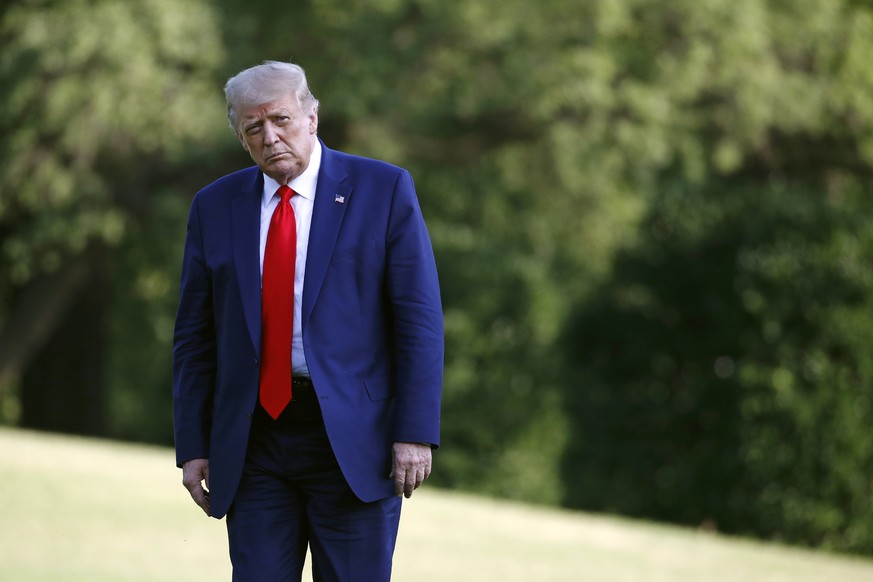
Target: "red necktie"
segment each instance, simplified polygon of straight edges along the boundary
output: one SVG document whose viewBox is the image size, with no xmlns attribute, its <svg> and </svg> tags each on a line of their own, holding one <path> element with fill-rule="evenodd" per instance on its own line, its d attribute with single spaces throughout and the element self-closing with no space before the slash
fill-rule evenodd
<svg viewBox="0 0 873 582">
<path fill-rule="evenodd" d="M 294 289 L 296 250 L 296 223 L 294 211 L 289 199 L 296 193 L 286 185 L 282 185 L 276 193 L 282 197 L 271 218 L 264 255 L 262 281 L 262 342 L 260 368 L 260 385 L 259 396 L 261 404 L 271 417 L 277 419 L 292 398 L 292 382 L 291 351 L 293 331 Z"/>
</svg>

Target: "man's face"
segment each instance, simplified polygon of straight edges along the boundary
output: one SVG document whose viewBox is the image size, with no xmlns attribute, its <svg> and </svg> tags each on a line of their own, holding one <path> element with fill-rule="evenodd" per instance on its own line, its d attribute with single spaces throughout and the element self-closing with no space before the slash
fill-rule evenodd
<svg viewBox="0 0 873 582">
<path fill-rule="evenodd" d="M 239 137 L 243 146 L 263 172 L 281 184 L 285 184 L 300 175 L 308 166 L 312 151 L 316 141 L 315 135 L 318 123 L 317 113 L 313 111 L 309 115 L 302 113 L 293 95 L 272 102 L 241 110 L 240 117 Z"/>
</svg>

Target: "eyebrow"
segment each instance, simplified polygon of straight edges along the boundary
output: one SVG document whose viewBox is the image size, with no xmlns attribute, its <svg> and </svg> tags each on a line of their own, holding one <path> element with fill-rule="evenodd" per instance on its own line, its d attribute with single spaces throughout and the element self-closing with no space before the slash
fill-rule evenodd
<svg viewBox="0 0 873 582">
<path fill-rule="evenodd" d="M 291 118 L 295 117 L 295 112 L 285 107 L 280 108 L 267 111 L 263 117 L 259 116 L 252 118 L 250 122 L 243 121 L 243 128 L 245 129 L 262 124 L 264 119 L 271 119 L 283 115 Z"/>
<path fill-rule="evenodd" d="M 277 117 L 275 116 L 285 115 L 290 117 L 294 117 L 294 111 L 286 107 L 280 107 L 280 108 L 268 110 L 264 117 L 268 118 Z"/>
</svg>

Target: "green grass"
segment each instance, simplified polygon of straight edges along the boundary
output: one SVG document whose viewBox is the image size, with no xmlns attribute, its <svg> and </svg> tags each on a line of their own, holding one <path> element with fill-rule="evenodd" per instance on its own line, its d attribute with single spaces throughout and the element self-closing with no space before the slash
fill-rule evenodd
<svg viewBox="0 0 873 582">
<path fill-rule="evenodd" d="M 0 581 L 213 581 L 230 579 L 224 523 L 204 517 L 183 489 L 169 449 L 0 429 Z M 405 503 L 395 562 L 395 580 L 423 582 L 607 581 L 816 581 L 845 580 L 873 582 L 873 561 L 830 555 L 624 519 L 540 508 L 425 488 Z"/>
</svg>

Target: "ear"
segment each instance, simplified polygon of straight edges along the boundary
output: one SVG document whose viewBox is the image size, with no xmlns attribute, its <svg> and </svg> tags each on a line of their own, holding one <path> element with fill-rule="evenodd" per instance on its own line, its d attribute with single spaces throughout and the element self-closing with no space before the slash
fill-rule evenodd
<svg viewBox="0 0 873 582">
<path fill-rule="evenodd" d="M 318 121 L 318 117 L 317 110 L 313 109 L 313 111 L 309 115 L 309 130 L 311 135 L 317 134 Z"/>
</svg>

